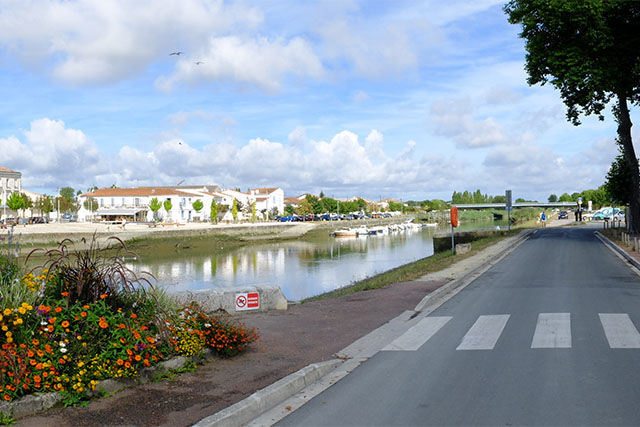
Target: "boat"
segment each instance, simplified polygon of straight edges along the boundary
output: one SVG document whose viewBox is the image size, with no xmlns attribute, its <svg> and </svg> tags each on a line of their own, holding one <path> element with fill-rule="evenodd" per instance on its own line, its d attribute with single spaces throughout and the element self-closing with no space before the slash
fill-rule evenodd
<svg viewBox="0 0 640 427">
<path fill-rule="evenodd" d="M 362 225 L 362 226 L 355 228 L 356 234 L 358 236 L 365 236 L 369 235 L 369 230 L 366 226 Z"/>
<path fill-rule="evenodd" d="M 357 232 L 356 229 L 346 228 L 348 229 L 342 229 L 334 231 L 333 235 L 336 237 L 353 237 L 357 236 Z"/>
<path fill-rule="evenodd" d="M 427 227 L 436 227 L 439 225 L 436 223 L 425 223 L 424 226 Z"/>
<path fill-rule="evenodd" d="M 384 226 L 375 226 L 369 228 L 369 234 L 372 235 L 379 235 L 386 234 L 388 231 L 388 227 Z"/>
</svg>

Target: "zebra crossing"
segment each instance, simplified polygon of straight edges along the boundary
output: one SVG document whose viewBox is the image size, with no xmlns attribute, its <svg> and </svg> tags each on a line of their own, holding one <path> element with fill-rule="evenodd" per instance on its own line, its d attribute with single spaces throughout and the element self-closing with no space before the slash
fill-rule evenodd
<svg viewBox="0 0 640 427">
<path fill-rule="evenodd" d="M 571 313 L 539 313 L 530 345 L 530 349 L 572 349 Z M 506 327 L 510 319 L 510 314 L 499 314 L 497 315 L 481 315 L 464 335 L 455 350 L 459 351 L 493 350 Z M 610 349 L 640 349 L 640 333 L 627 313 L 599 313 L 598 317 Z M 385 347 L 381 351 L 417 351 L 444 327 L 454 317 L 448 316 L 430 316 L 423 319 Z"/>
</svg>

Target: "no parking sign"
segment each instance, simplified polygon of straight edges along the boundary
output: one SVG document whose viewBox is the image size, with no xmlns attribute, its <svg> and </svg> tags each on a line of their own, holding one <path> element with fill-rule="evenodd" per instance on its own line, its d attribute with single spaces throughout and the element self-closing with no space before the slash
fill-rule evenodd
<svg viewBox="0 0 640 427">
<path fill-rule="evenodd" d="M 260 301 L 258 292 L 249 292 L 247 293 L 240 293 L 236 294 L 235 303 L 236 311 L 255 310 L 260 308 Z"/>
</svg>

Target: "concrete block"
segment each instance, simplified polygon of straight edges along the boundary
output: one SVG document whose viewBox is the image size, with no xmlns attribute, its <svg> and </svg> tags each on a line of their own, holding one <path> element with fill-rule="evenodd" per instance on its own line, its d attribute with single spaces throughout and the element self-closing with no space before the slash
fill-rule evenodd
<svg viewBox="0 0 640 427">
<path fill-rule="evenodd" d="M 0 403 L 0 412 L 17 419 L 51 408 L 63 398 L 60 394 L 52 392 L 53 393 L 38 393 L 25 396 L 13 402 L 4 402 Z"/>
<path fill-rule="evenodd" d="M 469 243 L 459 243 L 461 244 L 456 244 L 455 249 L 456 254 L 462 254 L 467 253 L 471 251 L 471 244 Z"/>
<path fill-rule="evenodd" d="M 288 303 L 280 287 L 275 286 L 273 287 L 248 287 L 238 288 L 231 290 L 203 289 L 205 290 L 186 291 L 174 294 L 174 295 L 179 302 L 185 304 L 192 302 L 196 302 L 205 310 L 210 311 L 223 310 L 231 314 L 236 313 L 236 295 L 239 293 L 258 292 L 260 300 L 260 311 L 275 310 L 287 310 Z"/>
</svg>

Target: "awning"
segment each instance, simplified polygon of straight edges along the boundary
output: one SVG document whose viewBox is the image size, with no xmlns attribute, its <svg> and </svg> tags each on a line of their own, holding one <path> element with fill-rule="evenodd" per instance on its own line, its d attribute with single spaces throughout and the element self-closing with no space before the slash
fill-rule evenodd
<svg viewBox="0 0 640 427">
<path fill-rule="evenodd" d="M 112 209 L 100 208 L 94 213 L 102 216 L 132 216 L 140 212 L 148 210 L 145 208 L 122 208 Z"/>
</svg>

